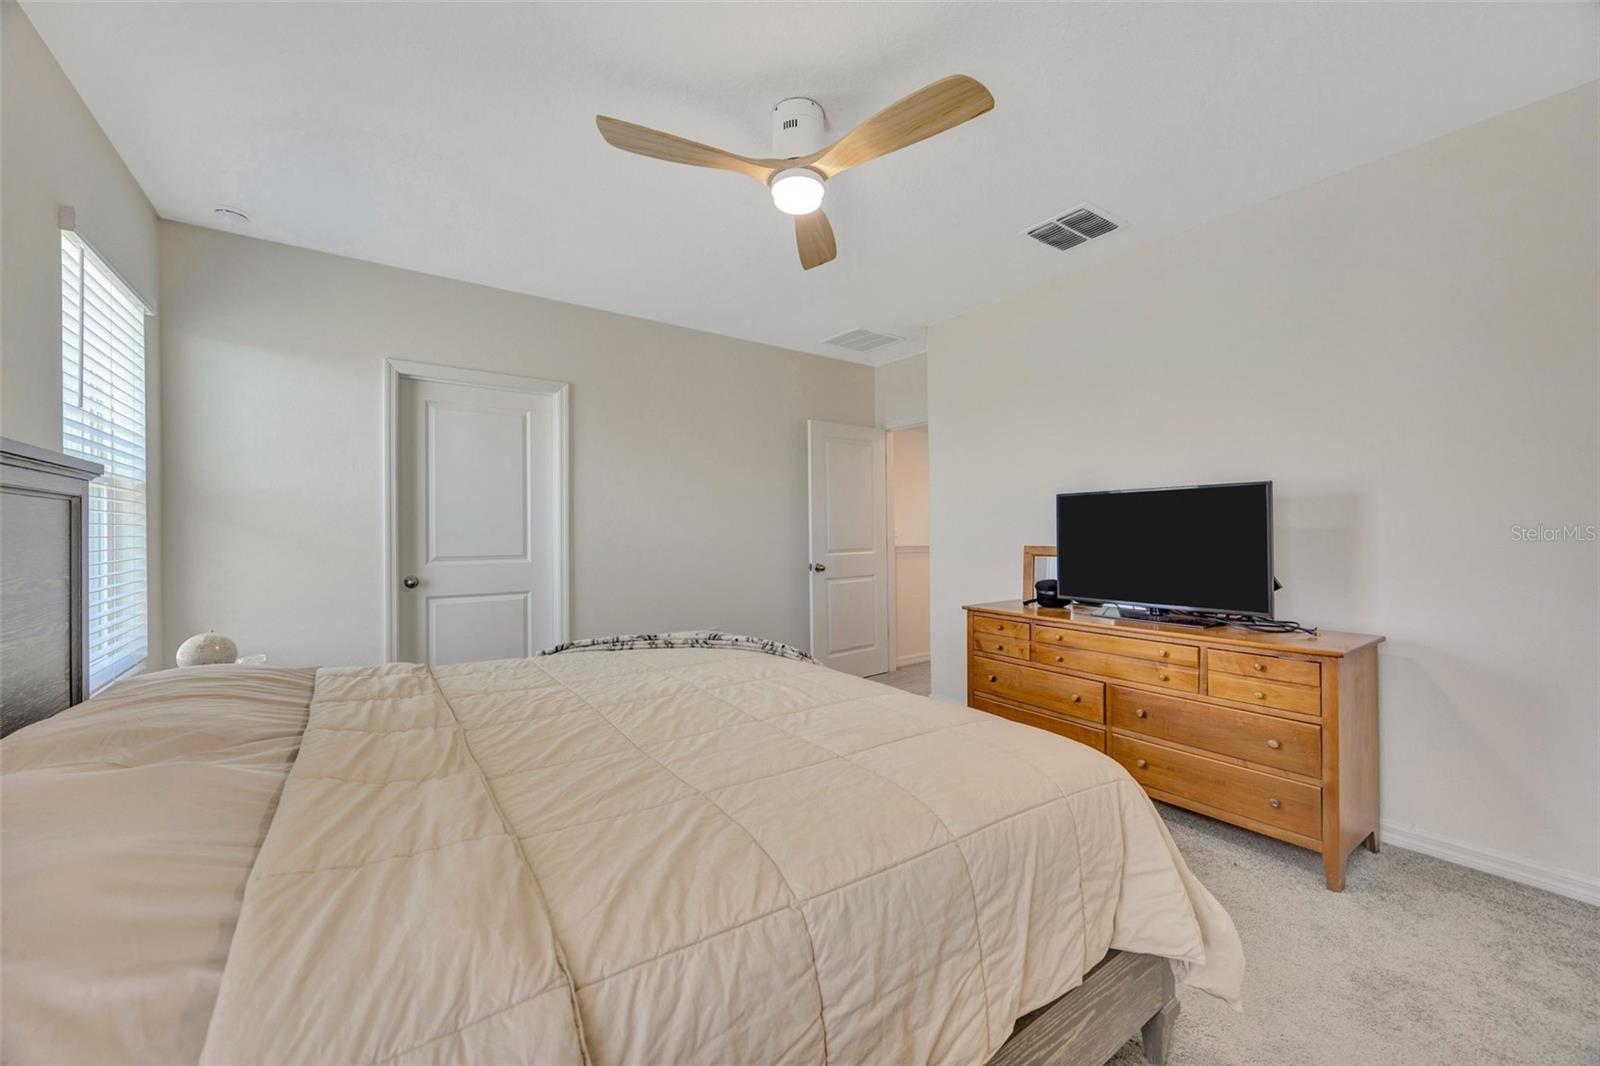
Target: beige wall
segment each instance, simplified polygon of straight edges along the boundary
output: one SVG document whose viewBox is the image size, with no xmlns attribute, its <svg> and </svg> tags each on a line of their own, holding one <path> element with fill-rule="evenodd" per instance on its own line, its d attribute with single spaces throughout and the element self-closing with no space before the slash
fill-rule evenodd
<svg viewBox="0 0 1600 1066">
<path fill-rule="evenodd" d="M 928 469 L 928 432 L 926 426 L 889 431 L 889 454 L 890 458 L 889 485 L 893 497 L 892 508 L 894 527 L 892 534 L 893 544 L 901 546 L 927 546 L 929 542 Z"/>
<path fill-rule="evenodd" d="M 382 395 L 384 360 L 391 357 L 571 382 L 572 593 L 576 635 L 716 625 L 807 646 L 806 419 L 865 424 L 874 416 L 871 368 L 163 221 L 161 234 L 165 367 L 167 521 L 169 643 L 211 626 L 278 663 L 369 663 L 382 657 Z"/>
<path fill-rule="evenodd" d="M 928 407 L 927 382 L 927 355 L 917 355 L 878 366 L 875 370 L 875 402 L 876 424 L 881 427 L 900 427 L 926 423 Z"/>
<path fill-rule="evenodd" d="M 875 402 L 876 424 L 881 427 L 922 427 L 891 431 L 890 490 L 894 497 L 895 636 L 894 641 L 896 667 L 926 661 L 930 650 L 927 446 L 928 401 L 926 355 L 916 355 L 875 368 Z"/>
<path fill-rule="evenodd" d="M 926 426 L 888 431 L 889 485 L 893 523 L 891 542 L 895 572 L 895 658 L 897 667 L 928 660 L 930 648 L 929 578 L 928 435 Z"/>
<path fill-rule="evenodd" d="M 1600 892 L 1600 706 L 1597 544 L 1518 541 L 1512 527 L 1597 523 L 1599 373 L 1596 134 L 1600 97 L 1592 84 L 1360 168 L 931 329 L 929 362 L 935 693 L 962 696 L 963 603 L 1014 597 L 1020 546 L 1053 541 L 1052 496 L 1056 491 L 1274 478 L 1280 614 L 1324 626 L 1381 633 L 1382 816 L 1391 838 L 1578 892 Z M 1060 417 L 1018 416 L 1041 409 L 1044 396 Z"/>
<path fill-rule="evenodd" d="M 62 447 L 60 206 L 73 207 L 77 230 L 146 301 L 154 305 L 158 298 L 157 216 L 141 190 L 19 6 L 8 0 L 0 3 L 0 227 L 0 435 L 56 451 Z M 159 319 L 150 318 L 146 329 L 150 599 L 152 648 L 161 648 L 160 632 Z"/>
<path fill-rule="evenodd" d="M 925 548 L 914 550 L 900 550 L 895 553 L 896 619 L 894 650 L 896 669 L 928 661 L 931 653 L 929 595 L 930 553 Z"/>
</svg>

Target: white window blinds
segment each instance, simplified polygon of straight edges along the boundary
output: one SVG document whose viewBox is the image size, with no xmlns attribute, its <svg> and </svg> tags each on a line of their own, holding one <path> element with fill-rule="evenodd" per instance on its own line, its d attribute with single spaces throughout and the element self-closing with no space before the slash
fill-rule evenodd
<svg viewBox="0 0 1600 1066">
<path fill-rule="evenodd" d="M 87 535 L 88 563 L 88 681 L 91 692 L 138 665 L 147 655 L 147 530 L 146 501 L 145 306 L 77 234 L 64 230 L 61 236 L 62 282 L 63 452 L 103 464 L 105 473 L 91 483 Z"/>
</svg>

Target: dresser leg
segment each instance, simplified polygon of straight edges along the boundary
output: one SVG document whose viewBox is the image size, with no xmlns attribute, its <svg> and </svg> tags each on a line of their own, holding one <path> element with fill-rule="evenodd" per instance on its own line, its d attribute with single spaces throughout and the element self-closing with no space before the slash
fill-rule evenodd
<svg viewBox="0 0 1600 1066">
<path fill-rule="evenodd" d="M 1370 852 L 1375 854 L 1380 852 L 1381 846 L 1379 831 L 1375 828 L 1365 840 L 1365 845 Z"/>
<path fill-rule="evenodd" d="M 1329 891 L 1339 892 L 1343 890 L 1345 878 L 1345 857 L 1336 850 L 1324 851 L 1323 856 L 1326 886 Z"/>
</svg>

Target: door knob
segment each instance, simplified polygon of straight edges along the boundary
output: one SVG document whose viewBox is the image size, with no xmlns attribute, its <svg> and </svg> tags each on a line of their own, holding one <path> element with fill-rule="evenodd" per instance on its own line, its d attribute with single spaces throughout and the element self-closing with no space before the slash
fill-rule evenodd
<svg viewBox="0 0 1600 1066">
<path fill-rule="evenodd" d="M 418 587 L 420 583 L 419 578 L 414 575 L 407 575 L 402 582 L 403 586 L 408 589 L 414 589 Z"/>
<path fill-rule="evenodd" d="M 815 572 L 820 573 L 826 571 L 826 564 L 815 563 L 809 565 L 809 569 Z"/>
</svg>

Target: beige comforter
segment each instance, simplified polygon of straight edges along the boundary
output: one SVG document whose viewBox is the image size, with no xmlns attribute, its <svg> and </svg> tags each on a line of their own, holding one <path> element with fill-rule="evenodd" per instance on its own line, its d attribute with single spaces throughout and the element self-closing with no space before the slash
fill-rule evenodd
<svg viewBox="0 0 1600 1066">
<path fill-rule="evenodd" d="M 227 955 L 201 1054 L 203 1062 L 983 1062 L 1008 1036 L 1016 1017 L 1070 990 L 1109 947 L 1168 956 L 1186 966 L 1190 982 L 1237 1001 L 1243 963 L 1232 922 L 1188 872 L 1149 801 L 1116 764 L 1080 745 L 971 710 L 910 695 L 803 662 L 725 648 L 562 653 L 550 658 L 427 669 L 415 666 L 318 670 L 301 746 L 248 876 L 236 930 L 214 929 Z M 7 997 L 6 1058 L 52 1058 L 50 1033 L 14 1013 Z M 190 990 L 187 1015 L 152 985 L 146 1018 L 205 1016 L 206 990 Z M 36 919 L 70 922 L 72 899 L 56 904 L 33 882 L 23 894 Z M 16 958 L 6 943 L 5 979 L 51 970 L 49 958 Z M 47 956 L 49 937 L 37 936 L 26 950 Z M 126 1024 L 100 1046 L 139 1034 Z M 123 979 L 147 979 L 132 962 Z"/>
</svg>

